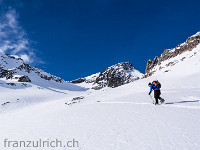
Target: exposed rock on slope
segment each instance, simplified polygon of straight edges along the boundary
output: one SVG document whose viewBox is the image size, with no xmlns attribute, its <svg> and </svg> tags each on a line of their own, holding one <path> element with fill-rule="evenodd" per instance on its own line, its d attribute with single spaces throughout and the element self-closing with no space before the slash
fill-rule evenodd
<svg viewBox="0 0 200 150">
<path fill-rule="evenodd" d="M 110 87 L 117 87 L 127 83 L 129 83 L 133 81 L 137 80 L 143 75 L 136 70 L 135 69 L 131 63 L 127 62 L 124 63 L 119 63 L 110 67 L 106 68 L 103 72 L 100 73 L 98 77 L 97 76 L 95 83 L 97 85 L 92 88 L 97 89 L 102 88 L 107 86 Z"/>
<path fill-rule="evenodd" d="M 125 63 L 119 63 L 115 65 L 111 66 L 107 68 L 102 72 L 95 74 L 85 78 L 80 78 L 76 80 L 71 81 L 71 83 L 81 83 L 86 82 L 84 83 L 89 83 L 93 84 L 92 89 L 98 90 L 104 87 L 117 87 L 130 82 L 137 80 L 141 78 L 143 74 L 134 68 L 132 64 L 128 62 L 123 62 Z"/>
<path fill-rule="evenodd" d="M 87 77 L 75 79 L 76 80 L 68 81 L 75 84 L 82 83 L 90 83 L 94 84 L 94 83 L 96 79 L 99 75 L 101 73 L 95 73 L 97 74 L 93 74 Z"/>
<path fill-rule="evenodd" d="M 13 56 L 8 55 L 1 53 L 0 54 L 0 78 L 4 78 L 7 80 L 14 80 L 20 82 L 31 82 L 32 79 L 30 78 L 35 78 L 32 80 L 36 80 L 37 77 L 41 78 L 45 80 L 51 80 L 53 81 L 62 83 L 65 82 L 64 80 L 58 77 L 52 75 L 38 68 L 30 66 L 30 65 L 25 63 L 22 59 L 18 58 L 16 58 Z"/>
<path fill-rule="evenodd" d="M 162 53 L 160 57 L 158 57 L 156 56 L 153 61 L 149 60 L 148 60 L 145 72 L 145 77 L 151 76 L 154 73 L 153 68 L 158 65 L 160 65 L 160 63 L 164 61 L 177 56 L 178 55 L 183 53 L 187 51 L 190 51 L 196 47 L 200 42 L 200 32 L 197 32 L 196 34 L 188 38 L 185 43 L 180 44 L 174 48 L 172 49 L 165 49 L 163 53 Z M 176 63 L 175 61 L 174 63 Z"/>
<path fill-rule="evenodd" d="M 31 82 L 30 78 L 29 77 L 24 75 L 24 76 L 19 77 L 18 82 Z"/>
<path fill-rule="evenodd" d="M 84 78 L 78 78 L 80 79 L 73 80 L 70 82 L 75 84 L 85 82 L 87 80 Z"/>
</svg>

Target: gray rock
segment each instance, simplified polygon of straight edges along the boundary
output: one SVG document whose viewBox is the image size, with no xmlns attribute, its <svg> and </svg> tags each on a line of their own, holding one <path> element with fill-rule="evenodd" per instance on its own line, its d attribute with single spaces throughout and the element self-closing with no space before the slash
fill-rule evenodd
<svg viewBox="0 0 200 150">
<path fill-rule="evenodd" d="M 5 83 L 8 85 L 12 86 L 16 86 L 16 84 L 14 83 Z"/>
<path fill-rule="evenodd" d="M 131 72 L 135 69 L 131 63 L 129 62 L 125 62 L 123 63 L 119 63 L 110 67 L 106 68 L 103 72 L 102 71 L 96 79 L 95 83 L 92 89 L 98 90 L 104 87 L 110 87 L 114 88 L 120 86 L 124 84 L 129 83 L 135 80 L 137 80 L 140 78 L 138 77 L 133 77 L 131 74 Z"/>
<path fill-rule="evenodd" d="M 70 81 L 70 82 L 75 84 L 85 82 L 87 80 L 84 78 L 78 78 L 78 79 Z"/>
<path fill-rule="evenodd" d="M 19 76 L 18 82 L 31 82 L 30 78 L 27 76 L 21 76 L 20 78 Z"/>
</svg>

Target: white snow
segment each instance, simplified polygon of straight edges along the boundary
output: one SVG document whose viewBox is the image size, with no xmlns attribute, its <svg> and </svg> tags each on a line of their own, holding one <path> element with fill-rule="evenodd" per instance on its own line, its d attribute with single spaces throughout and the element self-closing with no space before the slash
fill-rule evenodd
<svg viewBox="0 0 200 150">
<path fill-rule="evenodd" d="M 165 61 L 161 63 L 162 70 L 158 67 L 154 68 L 157 72 L 152 76 L 145 79 L 141 79 L 131 83 L 115 88 L 106 88 L 96 91 L 97 90 L 80 89 L 80 87 L 76 87 L 72 90 L 69 85 L 65 90 L 63 85 L 60 88 L 41 83 L 38 88 L 37 84 L 29 84 L 31 87 L 11 89 L 0 85 L 0 95 L 1 102 L 11 101 L 11 103 L 0 107 L 1 111 L 0 118 L 0 149 L 23 150 L 49 150 L 51 149 L 68 150 L 72 149 L 77 150 L 200 150 L 200 82 L 199 78 L 200 74 L 200 46 L 198 45 L 193 51 L 187 52 Z M 7 139 L 12 141 L 16 140 L 20 141 L 36 140 L 40 139 L 47 140 L 53 140 L 58 139 L 64 141 L 70 140 L 74 138 L 79 141 L 79 147 L 71 148 L 52 148 L 48 147 L 40 148 L 8 148 L 4 147 L 4 140 Z M 149 90 L 148 83 L 158 78 L 162 85 L 162 97 L 166 100 L 165 104 L 156 106 L 152 104 L 152 100 L 148 94 Z M 77 96 L 84 96 L 83 100 L 71 106 L 65 105 L 65 102 Z M 167 66 L 170 62 L 177 62 L 176 64 Z M 180 60 L 184 57 L 187 57 L 182 61 Z M 167 70 L 171 71 L 165 72 Z"/>
<path fill-rule="evenodd" d="M 200 32 L 197 32 L 197 33 L 191 36 L 192 37 L 199 36 L 200 34 Z"/>
</svg>

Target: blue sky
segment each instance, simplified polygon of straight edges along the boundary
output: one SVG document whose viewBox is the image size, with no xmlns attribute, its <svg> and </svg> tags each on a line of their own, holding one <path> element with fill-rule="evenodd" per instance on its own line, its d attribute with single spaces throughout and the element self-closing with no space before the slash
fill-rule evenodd
<svg viewBox="0 0 200 150">
<path fill-rule="evenodd" d="M 164 49 L 168 48 L 172 48 L 186 40 L 190 36 L 200 31 L 200 26 L 199 11 L 200 1 L 196 0 L 192 0 L 188 1 L 184 0 L 144 0 L 142 1 L 130 0 L 43 0 L 0 0 L 1 9 L 0 28 L 0 51 L 21 57 L 34 66 L 39 67 L 50 73 L 60 77 L 66 80 L 71 80 L 76 78 L 83 77 L 102 71 L 107 67 L 120 62 L 130 61 L 136 69 L 144 73 L 147 60 L 152 59 L 156 56 L 160 56 Z"/>
</svg>

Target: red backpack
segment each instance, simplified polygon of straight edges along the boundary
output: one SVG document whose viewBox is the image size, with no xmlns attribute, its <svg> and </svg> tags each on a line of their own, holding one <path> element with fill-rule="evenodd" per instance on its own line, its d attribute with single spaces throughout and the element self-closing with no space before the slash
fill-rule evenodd
<svg viewBox="0 0 200 150">
<path fill-rule="evenodd" d="M 161 88 L 161 84 L 157 81 L 153 81 L 152 84 L 156 87 L 154 88 L 159 88 L 160 89 Z"/>
</svg>

